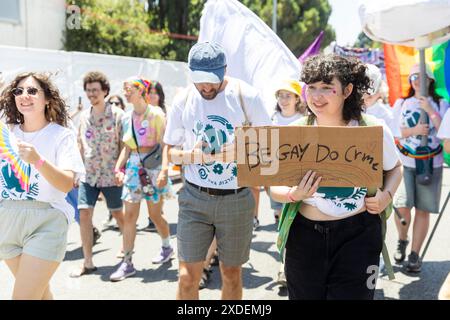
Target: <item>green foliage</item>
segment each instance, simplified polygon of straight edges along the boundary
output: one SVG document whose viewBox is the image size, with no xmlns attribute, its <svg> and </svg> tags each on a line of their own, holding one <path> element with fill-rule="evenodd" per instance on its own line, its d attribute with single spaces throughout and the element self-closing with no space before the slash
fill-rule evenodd
<svg viewBox="0 0 450 320">
<path fill-rule="evenodd" d="M 331 26 L 327 24 L 331 13 L 331 7 L 327 0 L 278 0 L 277 7 L 277 34 L 294 54 L 297 57 L 301 55 L 315 39 L 319 35 L 320 31 L 324 30 L 324 37 L 321 45 L 322 49 L 335 39 L 335 33 Z M 245 5 L 259 16 L 268 26 L 272 27 L 273 0 L 241 0 Z"/>
<path fill-rule="evenodd" d="M 162 59 L 170 59 L 186 61 L 189 49 L 196 41 L 192 39 L 183 39 L 178 35 L 186 35 L 197 36 L 199 32 L 201 13 L 206 0 L 97 0 L 76 0 L 72 2 L 82 8 L 82 30 L 66 30 L 64 46 L 66 50 L 81 51 Z M 334 31 L 327 23 L 332 10 L 327 0 L 278 0 L 277 11 L 277 32 L 280 37 L 292 51 L 298 57 L 314 40 L 321 31 L 326 31 L 322 43 L 322 49 L 336 38 Z M 272 24 L 272 0 L 239 0 L 263 20 L 270 28 Z"/>
<path fill-rule="evenodd" d="M 355 42 L 354 47 L 361 48 L 382 48 L 382 43 L 374 41 L 368 37 L 366 36 L 364 32 L 361 32 L 358 36 L 357 40 Z"/>
<path fill-rule="evenodd" d="M 77 5 L 81 8 L 81 29 L 65 29 L 64 49 L 70 51 L 78 51 L 129 56 L 151 58 L 158 59 L 163 58 L 161 52 L 169 43 L 168 37 L 162 32 L 155 33 L 150 31 L 149 22 L 151 16 L 145 12 L 143 4 L 138 1 L 132 0 L 104 0 L 100 1 L 92 0 L 76 0 L 71 3 Z M 173 58 L 174 54 L 166 53 L 166 58 Z"/>
</svg>

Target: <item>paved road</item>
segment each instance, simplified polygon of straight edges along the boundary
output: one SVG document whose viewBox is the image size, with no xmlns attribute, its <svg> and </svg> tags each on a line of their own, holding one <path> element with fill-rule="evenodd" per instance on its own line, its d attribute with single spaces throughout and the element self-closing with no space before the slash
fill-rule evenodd
<svg viewBox="0 0 450 320">
<path fill-rule="evenodd" d="M 110 229 L 104 230 L 100 241 L 94 248 L 94 261 L 98 268 L 96 273 L 76 279 L 68 278 L 70 271 L 82 263 L 82 256 L 78 226 L 74 224 L 70 227 L 68 238 L 68 249 L 65 259 L 52 280 L 53 291 L 57 299 L 154 299 L 167 300 L 174 299 L 176 290 L 178 260 L 174 259 L 169 263 L 162 265 L 152 265 L 151 260 L 160 245 L 160 239 L 156 233 L 141 230 L 147 222 L 145 205 L 141 205 L 134 261 L 138 273 L 133 277 L 114 284 L 109 281 L 109 276 L 119 262 L 116 256 L 121 244 L 121 239 L 117 231 Z M 440 286 L 450 269 L 450 204 L 440 224 L 426 257 L 421 275 L 410 275 L 403 272 L 400 266 L 395 266 L 396 280 L 390 281 L 383 275 L 377 282 L 376 299 L 436 299 Z M 279 267 L 277 250 L 275 245 L 276 231 L 268 198 L 265 193 L 261 193 L 260 212 L 261 228 L 254 233 L 249 262 L 243 266 L 244 299 L 255 300 L 287 300 L 287 293 L 274 282 Z M 0 299 L 8 299 L 12 291 L 13 279 L 4 263 L 0 263 Z M 164 209 L 170 225 L 173 243 L 176 248 L 176 228 L 178 207 L 176 199 L 171 199 L 165 204 Z M 219 299 L 221 282 L 218 270 L 214 268 L 210 287 L 200 291 L 200 299 Z M 100 227 L 107 214 L 104 202 L 99 202 L 95 212 L 94 223 Z M 388 246 L 392 255 L 396 245 L 396 236 L 395 227 L 391 218 L 387 236 Z M 441 206 L 450 188 L 450 169 L 445 169 Z M 433 217 L 431 227 L 437 218 Z M 177 183 L 176 190 L 181 186 Z"/>
</svg>

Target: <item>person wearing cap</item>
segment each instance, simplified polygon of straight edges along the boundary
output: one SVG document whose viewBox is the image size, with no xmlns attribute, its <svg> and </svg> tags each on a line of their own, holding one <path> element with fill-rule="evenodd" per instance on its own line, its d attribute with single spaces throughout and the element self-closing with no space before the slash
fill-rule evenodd
<svg viewBox="0 0 450 320">
<path fill-rule="evenodd" d="M 383 103 L 382 98 L 381 90 L 382 84 L 382 75 L 380 69 L 376 66 L 372 64 L 366 64 L 366 74 L 371 81 L 371 86 L 366 94 L 363 95 L 364 103 L 364 110 L 366 114 L 372 115 L 379 119 L 383 120 L 394 135 L 398 134 L 399 128 L 395 124 L 393 113 L 390 107 L 387 106 Z"/>
<path fill-rule="evenodd" d="M 406 249 L 409 242 L 407 236 L 411 221 L 411 209 L 415 207 L 411 252 L 408 256 L 406 268 L 407 272 L 421 272 L 421 264 L 419 253 L 428 231 L 429 225 L 429 213 L 439 213 L 439 206 L 441 191 L 443 163 L 442 147 L 436 135 L 441 125 L 441 120 L 446 108 L 435 91 L 435 82 L 433 74 L 427 66 L 426 70 L 428 98 L 420 95 L 420 74 L 419 65 L 415 65 L 410 69 L 409 80 L 410 86 L 408 94 L 405 98 L 399 99 L 394 103 L 394 113 L 397 124 L 400 128 L 399 140 L 397 145 L 400 157 L 404 166 L 403 180 L 394 198 L 394 205 L 405 220 L 407 225 L 402 225 L 399 218 L 395 216 L 396 225 L 399 235 L 397 250 L 394 257 L 397 263 L 402 263 L 406 256 Z M 421 135 L 428 135 L 428 145 L 430 149 L 430 154 L 426 156 L 433 159 L 431 184 L 426 185 L 420 184 L 416 178 L 416 161 L 418 157 L 415 150 L 421 145 Z M 429 119 L 428 123 L 419 123 L 421 109 L 426 112 Z"/>
<path fill-rule="evenodd" d="M 222 299 L 242 299 L 242 264 L 248 261 L 253 227 L 253 214 L 255 203 L 250 188 L 240 188 L 237 184 L 237 166 L 234 160 L 234 128 L 249 124 L 256 126 L 270 125 L 271 121 L 257 90 L 243 81 L 225 75 L 227 62 L 224 50 L 219 44 L 208 42 L 195 44 L 189 52 L 188 63 L 193 85 L 176 97 L 169 111 L 164 141 L 168 147 L 169 161 L 184 164 L 184 183 L 179 195 L 179 212 L 177 230 L 177 243 L 179 263 L 179 275 L 177 299 L 199 299 L 199 282 L 201 278 L 204 261 L 213 238 L 216 237 L 222 278 Z M 182 145 L 182 150 L 174 147 Z"/>
</svg>

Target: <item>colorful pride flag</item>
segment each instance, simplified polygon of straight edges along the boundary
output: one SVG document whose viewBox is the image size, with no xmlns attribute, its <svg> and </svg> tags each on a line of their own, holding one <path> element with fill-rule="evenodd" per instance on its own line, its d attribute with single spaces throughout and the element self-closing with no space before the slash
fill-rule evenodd
<svg viewBox="0 0 450 320">
<path fill-rule="evenodd" d="M 0 158 L 8 162 L 11 168 L 19 182 L 23 190 L 29 193 L 29 185 L 31 169 L 30 165 L 21 160 L 18 155 L 14 147 L 15 144 L 14 139 L 7 127 L 4 123 L 0 121 Z"/>
<path fill-rule="evenodd" d="M 406 95 L 409 87 L 408 75 L 411 67 L 415 64 L 419 62 L 419 52 L 416 48 L 396 45 L 384 44 L 384 49 L 386 76 L 389 88 L 389 101 L 392 106 L 398 98 Z M 436 92 L 450 103 L 450 40 L 441 44 L 432 47 L 425 50 L 425 57 L 428 65 L 433 73 L 436 80 Z"/>
</svg>

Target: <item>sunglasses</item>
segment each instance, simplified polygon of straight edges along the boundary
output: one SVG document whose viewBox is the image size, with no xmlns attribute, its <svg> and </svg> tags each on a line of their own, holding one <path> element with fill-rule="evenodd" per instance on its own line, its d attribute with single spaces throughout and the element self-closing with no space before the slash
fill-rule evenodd
<svg viewBox="0 0 450 320">
<path fill-rule="evenodd" d="M 410 79 L 411 82 L 415 81 L 419 79 L 419 74 L 412 74 L 409 79 Z"/>
<path fill-rule="evenodd" d="M 40 90 L 41 91 L 43 90 L 33 87 L 27 87 L 26 90 L 26 91 L 29 96 L 36 96 Z M 24 88 L 22 88 L 18 87 L 20 88 L 15 88 L 11 90 L 11 93 L 15 96 L 17 97 L 23 95 L 25 91 L 25 89 Z"/>
</svg>

